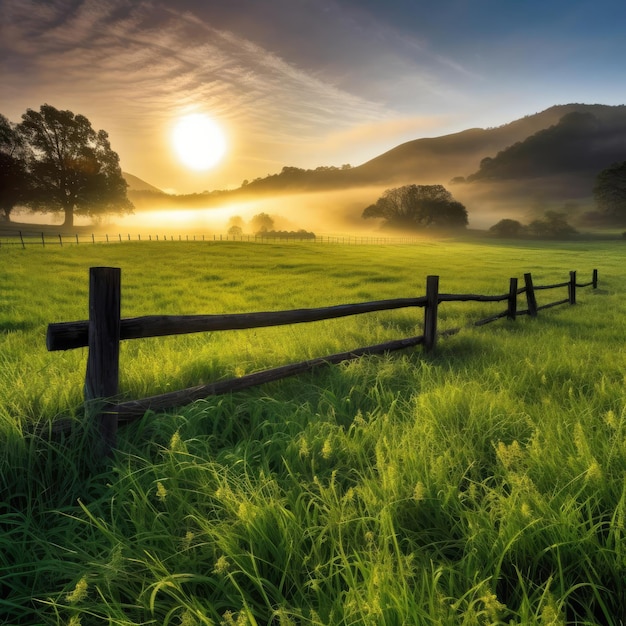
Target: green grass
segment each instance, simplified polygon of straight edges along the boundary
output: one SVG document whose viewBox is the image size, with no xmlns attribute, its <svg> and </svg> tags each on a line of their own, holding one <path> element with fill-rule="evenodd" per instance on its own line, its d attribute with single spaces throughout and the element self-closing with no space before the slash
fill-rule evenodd
<svg viewBox="0 0 626 626">
<path fill-rule="evenodd" d="M 626 249 L 621 242 L 505 245 L 448 241 L 406 246 L 271 245 L 160 242 L 36 249 L 1 249 L 0 300 L 0 455 L 0 615 L 6 624 L 240 624 L 394 625 L 407 624 L 623 624 L 626 612 L 626 435 L 624 326 Z M 88 266 L 122 267 L 122 316 L 241 312 L 327 305 L 424 294 L 426 274 L 439 274 L 441 292 L 506 293 L 509 277 L 531 271 L 536 284 L 566 281 L 571 269 L 585 282 L 599 269 L 599 290 L 580 289 L 577 305 L 541 311 L 537 319 L 504 320 L 441 340 L 435 353 L 426 355 L 419 349 L 360 360 L 145 418 L 119 431 L 119 448 L 108 465 L 94 459 L 92 433 L 80 424 L 86 351 L 45 352 L 46 324 L 87 318 Z M 131 399 L 421 332 L 423 311 L 411 309 L 303 325 L 124 342 L 121 357 L 121 389 Z M 498 311 L 503 305 L 441 304 L 440 331 Z M 44 428 L 69 415 L 77 426 L 67 438 L 33 436 L 33 424 Z M 566 296 L 556 292 L 538 292 L 539 303 Z"/>
</svg>

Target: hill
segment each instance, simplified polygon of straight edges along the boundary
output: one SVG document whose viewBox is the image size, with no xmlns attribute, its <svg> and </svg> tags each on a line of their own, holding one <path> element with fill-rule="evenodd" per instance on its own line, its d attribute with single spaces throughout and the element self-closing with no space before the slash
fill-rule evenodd
<svg viewBox="0 0 626 626">
<path fill-rule="evenodd" d="M 549 209 L 560 210 L 566 204 L 581 214 L 593 209 L 592 187 L 595 176 L 611 162 L 626 160 L 626 106 L 572 103 L 553 107 L 497 127 L 489 128 L 474 128 L 443 136 L 417 139 L 404 143 L 358 166 L 326 166 L 310 169 L 286 166 L 278 173 L 253 180 L 237 189 L 171 196 L 133 176 L 129 195 L 137 207 L 208 207 L 242 199 L 334 191 L 332 198 L 325 193 L 324 205 L 333 205 L 335 215 L 350 215 L 352 220 L 359 221 L 361 211 L 386 188 L 412 183 L 452 185 L 454 197 L 467 206 L 472 224 L 482 227 L 490 225 L 502 217 L 531 218 Z M 352 191 L 359 194 L 346 200 L 342 195 Z"/>
<path fill-rule="evenodd" d="M 164 193 L 162 190 L 141 179 L 138 177 L 124 171 L 122 174 L 128 185 L 128 191 L 130 192 L 147 191 L 155 193 Z"/>
<path fill-rule="evenodd" d="M 402 144 L 354 169 L 362 179 L 372 182 L 402 182 L 410 178 L 410 182 L 443 182 L 457 176 L 462 176 L 478 169 L 482 160 L 559 123 L 562 117 L 572 113 L 593 115 L 609 134 L 612 127 L 623 129 L 626 124 L 626 106 L 568 104 L 554 106 L 544 111 L 498 127 L 484 129 L 476 128 L 445 136 L 419 139 Z"/>
<path fill-rule="evenodd" d="M 514 144 L 499 152 L 494 158 L 486 157 L 482 160 L 478 171 L 468 177 L 467 181 L 523 179 L 568 174 L 585 175 L 593 180 L 598 172 L 615 162 L 623 160 L 626 156 L 626 118 L 608 121 L 601 119 L 587 111 L 573 111 L 563 116 L 558 123 L 546 129 L 541 130 L 522 141 Z"/>
</svg>

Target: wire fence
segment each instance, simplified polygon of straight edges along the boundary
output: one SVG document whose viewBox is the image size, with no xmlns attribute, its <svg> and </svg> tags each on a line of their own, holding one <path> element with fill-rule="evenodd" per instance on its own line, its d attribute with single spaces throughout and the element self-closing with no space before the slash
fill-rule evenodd
<svg viewBox="0 0 626 626">
<path fill-rule="evenodd" d="M 68 234 L 33 231 L 18 231 L 14 234 L 10 235 L 0 233 L 0 248 L 17 246 L 23 248 L 52 246 L 56 247 L 105 244 L 121 244 L 131 242 L 152 242 L 156 243 L 175 242 L 228 242 L 267 243 L 295 243 L 367 245 L 410 244 L 423 242 L 423 237 L 405 236 L 315 235 L 311 233 L 270 234 L 266 233 L 235 235 L 211 233 L 207 234 L 181 234 L 175 235 L 163 233 L 136 234 L 124 233 L 109 234 L 93 233 L 80 233 Z"/>
</svg>

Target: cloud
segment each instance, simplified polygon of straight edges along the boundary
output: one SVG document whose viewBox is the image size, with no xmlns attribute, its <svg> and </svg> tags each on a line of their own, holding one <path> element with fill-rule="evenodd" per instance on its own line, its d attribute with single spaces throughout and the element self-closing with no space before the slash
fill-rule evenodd
<svg viewBox="0 0 626 626">
<path fill-rule="evenodd" d="M 175 116 L 190 110 L 205 110 L 234 131 L 243 151 L 256 152 L 264 145 L 267 151 L 286 147 L 291 154 L 299 143 L 308 144 L 359 124 L 373 124 L 388 113 L 383 105 L 346 91 L 234 32 L 215 28 L 189 11 L 181 12 L 148 1 L 134 2 L 122 0 L 84 0 L 79 4 L 58 0 L 45 5 L 21 0 L 5 0 L 8 18 L 2 50 L 14 60 L 6 70 L 5 82 L 15 86 L 12 95 L 15 108 L 37 107 L 45 101 L 60 108 L 71 108 L 88 116 L 96 126 L 105 128 L 131 155 L 131 144 L 155 146 Z M 148 149 L 143 155 L 144 162 L 155 158 Z M 123 163 L 127 162 L 124 150 L 118 147 Z"/>
</svg>

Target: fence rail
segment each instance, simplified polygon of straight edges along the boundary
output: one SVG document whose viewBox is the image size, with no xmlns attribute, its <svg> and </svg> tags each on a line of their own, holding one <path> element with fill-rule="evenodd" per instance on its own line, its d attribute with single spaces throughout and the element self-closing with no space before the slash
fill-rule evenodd
<svg viewBox="0 0 626 626">
<path fill-rule="evenodd" d="M 309 371 L 326 364 L 334 364 L 368 355 L 379 354 L 421 345 L 429 352 L 435 348 L 438 336 L 447 336 L 460 332 L 460 327 L 437 332 L 438 306 L 444 302 L 508 302 L 505 310 L 474 322 L 472 326 L 481 326 L 505 317 L 514 321 L 518 315 L 536 316 L 539 310 L 568 303 L 576 304 L 576 289 L 589 286 L 597 289 L 598 273 L 594 268 L 591 282 L 576 283 L 576 272 L 572 270 L 568 281 L 550 285 L 534 286 L 530 272 L 524 275 L 524 287 L 518 288 L 518 278 L 510 278 L 508 292 L 501 295 L 457 294 L 439 293 L 439 276 L 427 276 L 426 295 L 419 297 L 400 298 L 316 308 L 218 315 L 152 316 L 121 319 L 121 269 L 108 267 L 91 267 L 89 275 L 89 320 L 49 324 L 45 341 L 49 351 L 88 347 L 87 369 L 84 388 L 85 406 L 88 417 L 96 420 L 99 429 L 102 454 L 110 454 L 115 445 L 118 424 L 127 422 L 142 416 L 149 410 L 160 411 L 177 407 L 207 397 L 236 391 Z M 422 335 L 387 342 L 270 369 L 240 377 L 136 400 L 121 402 L 118 393 L 119 363 L 119 343 L 123 340 L 191 333 L 254 328 L 319 321 L 372 312 L 397 309 L 417 306 L 424 309 Z M 563 288 L 568 289 L 568 297 L 538 306 L 535 291 Z M 517 310 L 517 296 L 525 292 L 527 309 Z"/>
</svg>

